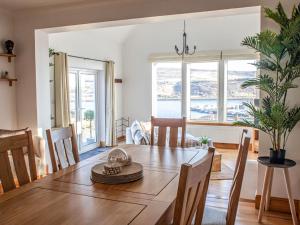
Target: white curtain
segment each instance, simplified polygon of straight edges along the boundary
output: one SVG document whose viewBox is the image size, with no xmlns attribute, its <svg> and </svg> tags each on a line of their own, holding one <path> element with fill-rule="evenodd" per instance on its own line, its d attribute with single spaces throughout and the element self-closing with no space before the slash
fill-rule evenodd
<svg viewBox="0 0 300 225">
<path fill-rule="evenodd" d="M 110 61 L 106 63 L 106 73 L 105 80 L 106 86 L 105 84 L 106 94 L 106 113 L 105 111 L 106 117 L 106 133 L 106 146 L 114 146 L 116 145 L 116 141 L 115 120 L 115 86 L 114 79 L 115 81 L 114 70 L 114 62 Z"/>
<path fill-rule="evenodd" d="M 54 55 L 54 69 L 55 103 L 55 127 L 65 127 L 69 126 L 70 122 L 69 96 L 69 90 L 68 69 L 68 58 L 66 53 L 62 53 L 60 52 Z"/>
</svg>

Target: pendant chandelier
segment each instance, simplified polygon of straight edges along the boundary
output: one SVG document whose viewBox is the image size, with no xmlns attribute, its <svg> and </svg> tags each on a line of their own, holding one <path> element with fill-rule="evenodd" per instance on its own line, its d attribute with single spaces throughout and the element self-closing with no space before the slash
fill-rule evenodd
<svg viewBox="0 0 300 225">
<path fill-rule="evenodd" d="M 188 44 L 187 46 L 187 42 L 186 25 L 184 20 L 183 38 L 182 50 L 181 52 L 177 46 L 176 44 L 175 46 L 175 50 L 178 55 L 182 57 L 182 61 L 183 60 L 185 56 L 190 55 L 191 55 L 195 54 L 196 50 L 196 46 L 194 44 L 193 50 L 191 53 Z"/>
</svg>

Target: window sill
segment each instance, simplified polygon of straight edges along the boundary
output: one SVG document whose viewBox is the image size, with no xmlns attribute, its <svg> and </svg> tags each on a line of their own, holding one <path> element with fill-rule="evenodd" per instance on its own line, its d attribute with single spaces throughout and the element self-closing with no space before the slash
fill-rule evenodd
<svg viewBox="0 0 300 225">
<path fill-rule="evenodd" d="M 191 120 L 187 120 L 187 124 L 190 125 L 198 125 L 213 126 L 234 126 L 238 127 L 239 126 L 232 124 L 234 123 L 218 122 L 207 122 L 201 121 Z"/>
</svg>

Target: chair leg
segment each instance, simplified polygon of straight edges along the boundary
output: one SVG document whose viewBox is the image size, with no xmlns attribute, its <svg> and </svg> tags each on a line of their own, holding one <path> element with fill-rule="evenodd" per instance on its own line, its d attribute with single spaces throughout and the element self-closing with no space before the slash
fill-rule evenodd
<svg viewBox="0 0 300 225">
<path fill-rule="evenodd" d="M 293 224 L 294 225 L 298 225 L 298 223 L 295 207 L 294 201 L 292 195 L 290 180 L 289 172 L 288 168 L 284 168 L 284 174 L 286 185 L 287 192 L 289 201 L 290 208 L 292 216 Z"/>
<path fill-rule="evenodd" d="M 264 179 L 263 190 L 260 202 L 260 204 L 258 216 L 258 222 L 261 222 L 263 213 L 266 200 L 266 198 L 268 187 L 270 185 L 268 185 L 270 181 L 270 177 L 272 168 L 268 167 L 267 167 Z"/>
</svg>

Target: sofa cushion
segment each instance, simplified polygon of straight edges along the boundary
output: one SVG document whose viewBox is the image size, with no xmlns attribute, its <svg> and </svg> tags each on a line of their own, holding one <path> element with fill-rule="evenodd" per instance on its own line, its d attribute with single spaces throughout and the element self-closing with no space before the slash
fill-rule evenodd
<svg viewBox="0 0 300 225">
<path fill-rule="evenodd" d="M 143 129 L 139 122 L 137 120 L 133 122 L 131 126 L 131 131 L 132 137 L 134 144 L 141 145 L 148 145 L 150 144 L 148 138 L 147 138 Z"/>
</svg>

